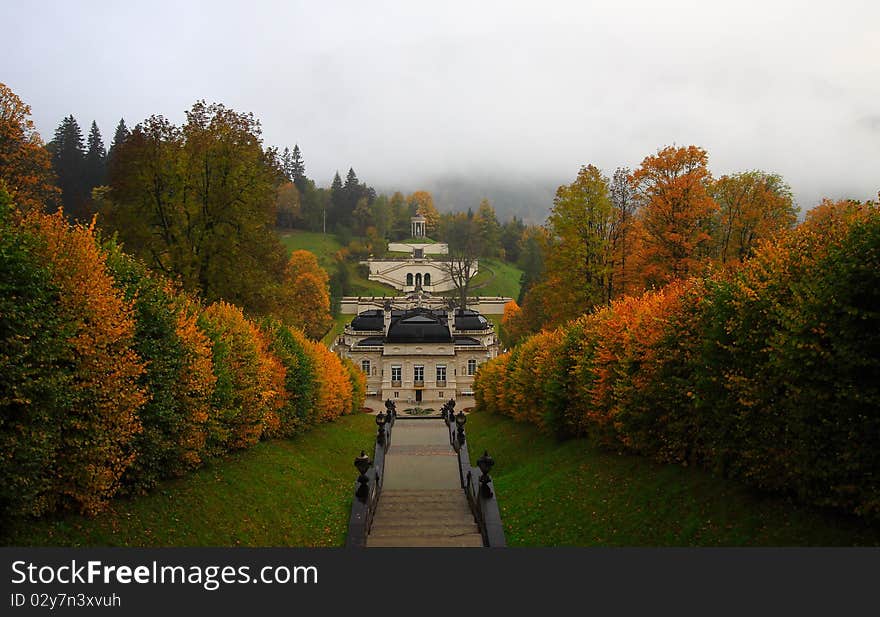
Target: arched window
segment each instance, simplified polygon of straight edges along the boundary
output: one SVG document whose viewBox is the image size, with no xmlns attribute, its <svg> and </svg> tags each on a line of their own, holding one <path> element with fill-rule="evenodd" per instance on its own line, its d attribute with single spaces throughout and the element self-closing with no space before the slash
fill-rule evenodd
<svg viewBox="0 0 880 617">
<path fill-rule="evenodd" d="M 431 285 L 431 277 L 430 273 L 426 273 L 425 272 L 423 282 L 424 280 L 424 286 L 426 286 L 426 287 Z"/>
<path fill-rule="evenodd" d="M 415 277 L 415 281 L 416 287 L 421 287 L 422 285 L 422 275 L 421 273 L 417 273 Z"/>
<path fill-rule="evenodd" d="M 413 284 L 413 274 L 409 272 L 406 276 L 406 285 L 408 286 L 412 286 Z"/>
</svg>

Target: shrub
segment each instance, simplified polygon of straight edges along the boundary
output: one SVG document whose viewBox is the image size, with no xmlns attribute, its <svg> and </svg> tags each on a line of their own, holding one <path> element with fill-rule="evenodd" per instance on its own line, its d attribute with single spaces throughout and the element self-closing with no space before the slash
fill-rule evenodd
<svg viewBox="0 0 880 617">
<path fill-rule="evenodd" d="M 51 472 L 55 479 L 55 493 L 62 507 L 72 507 L 88 513 L 97 511 L 117 490 L 121 476 L 134 459 L 133 438 L 141 429 L 137 414 L 147 397 L 139 382 L 145 368 L 134 349 L 135 324 L 131 305 L 114 285 L 106 264 L 105 256 L 96 243 L 93 226 L 69 226 L 60 212 L 50 216 L 33 212 L 22 219 L 22 230 L 41 239 L 33 247 L 37 261 L 51 272 L 51 282 L 58 290 L 56 310 L 64 325 L 58 334 L 66 337 L 67 344 L 54 362 L 69 368 L 70 386 L 55 396 L 62 402 L 61 409 L 54 409 L 52 414 L 60 432 L 60 439 Z"/>
<path fill-rule="evenodd" d="M 671 284 L 638 297 L 624 298 L 553 333 L 544 332 L 525 340 L 508 353 L 480 367 L 475 385 L 477 405 L 484 410 L 507 414 L 564 435 L 587 435 L 607 447 L 644 454 L 665 462 L 702 465 L 766 490 L 793 494 L 805 501 L 880 519 L 880 210 L 876 204 L 823 202 L 799 228 L 761 246 L 740 269 Z"/>
<path fill-rule="evenodd" d="M 116 284 L 128 302 L 133 302 L 136 326 L 134 348 L 147 367 L 139 382 L 150 397 L 137 413 L 143 430 L 136 435 L 132 445 L 136 455 L 123 480 L 135 492 L 150 488 L 160 479 L 171 476 L 179 476 L 199 463 L 204 445 L 204 425 L 207 419 L 214 378 L 210 364 L 210 350 L 206 337 L 195 326 L 192 307 L 183 297 L 179 297 L 169 282 L 150 273 L 144 263 L 125 254 L 114 240 L 105 243 L 108 266 Z"/>
<path fill-rule="evenodd" d="M 252 322 L 246 318 L 238 307 L 221 301 L 208 306 L 201 315 L 199 323 L 212 342 L 214 372 L 217 380 L 212 405 L 212 414 L 208 421 L 207 450 L 214 456 L 227 451 L 249 447 L 258 441 L 266 428 L 271 432 L 279 427 L 278 411 L 285 405 L 284 370 L 277 358 L 269 354 L 267 341 Z"/>
</svg>

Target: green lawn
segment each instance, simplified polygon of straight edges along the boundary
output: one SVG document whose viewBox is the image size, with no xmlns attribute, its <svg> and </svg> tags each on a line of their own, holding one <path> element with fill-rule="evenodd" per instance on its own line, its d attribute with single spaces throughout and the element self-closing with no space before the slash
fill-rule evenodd
<svg viewBox="0 0 880 617">
<path fill-rule="evenodd" d="M 539 433 L 535 428 L 506 418 L 479 412 L 469 415 L 467 435 L 472 462 L 487 448 L 497 462 L 493 473 L 508 543 L 513 546 L 787 546 L 880 545 L 880 526 L 871 527 L 856 519 L 795 505 L 782 498 L 760 495 L 729 480 L 722 479 L 700 470 L 653 463 L 645 458 L 599 451 L 584 440 L 559 441 Z"/>
<path fill-rule="evenodd" d="M 109 510 L 93 519 L 77 516 L 18 525 L 3 538 L 3 545 L 129 546 L 340 546 L 344 544 L 354 484 L 357 474 L 352 462 L 362 448 L 371 453 L 375 425 L 372 416 L 360 414 L 341 418 L 290 440 L 271 440 L 212 463 L 182 478 L 163 482 L 147 496 L 113 501 Z"/>
<path fill-rule="evenodd" d="M 331 327 L 322 340 L 324 344 L 330 347 L 333 342 L 338 335 L 341 334 L 345 327 L 352 319 L 354 315 L 346 314 L 341 314 L 336 316 Z"/>
<path fill-rule="evenodd" d="M 342 247 L 335 235 L 316 232 L 294 230 L 290 231 L 279 232 L 279 236 L 289 253 L 295 250 L 308 250 L 316 255 L 321 266 L 330 273 L 334 272 L 336 266 L 334 256 Z"/>
<path fill-rule="evenodd" d="M 479 270 L 477 275 L 471 283 L 472 295 L 489 296 L 504 296 L 516 299 L 519 294 L 522 271 L 514 265 L 496 259 L 480 258 L 479 263 Z"/>
<path fill-rule="evenodd" d="M 295 250 L 308 250 L 316 255 L 319 263 L 331 276 L 336 272 L 337 264 L 334 256 L 342 247 L 335 235 L 297 230 L 278 232 L 281 240 L 290 253 Z M 394 288 L 381 283 L 369 280 L 358 273 L 356 264 L 352 264 L 351 271 L 351 289 L 350 294 L 356 296 L 395 296 L 398 292 Z"/>
</svg>

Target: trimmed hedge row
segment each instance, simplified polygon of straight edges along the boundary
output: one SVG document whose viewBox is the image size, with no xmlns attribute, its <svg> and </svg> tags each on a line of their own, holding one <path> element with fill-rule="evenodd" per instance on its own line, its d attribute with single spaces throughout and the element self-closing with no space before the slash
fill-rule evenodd
<svg viewBox="0 0 880 617">
<path fill-rule="evenodd" d="M 827 202 L 812 211 L 803 225 L 764 247 L 738 270 L 675 283 L 639 297 L 628 297 L 555 331 L 538 333 L 496 360 L 481 366 L 474 385 L 478 407 L 526 421 L 563 436 L 587 436 L 611 448 L 643 454 L 662 461 L 701 466 L 770 491 L 792 494 L 807 503 L 838 508 L 874 519 L 880 518 L 880 210 L 875 203 Z"/>
<path fill-rule="evenodd" d="M 162 478 L 184 474 L 208 458 L 253 445 L 262 438 L 290 436 L 315 424 L 361 409 L 365 379 L 321 344 L 310 341 L 299 331 L 272 320 L 251 321 L 236 307 L 221 301 L 206 307 L 123 252 L 113 240 L 101 243 L 93 227 L 68 225 L 62 215 L 18 214 L 6 193 L 0 190 L 0 385 L 0 518 L 42 515 L 56 511 L 98 512 L 115 494 L 144 492 Z"/>
</svg>

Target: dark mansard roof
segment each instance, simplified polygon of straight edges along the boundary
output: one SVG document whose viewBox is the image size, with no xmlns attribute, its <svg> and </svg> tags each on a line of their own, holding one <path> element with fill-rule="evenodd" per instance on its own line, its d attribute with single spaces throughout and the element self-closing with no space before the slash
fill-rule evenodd
<svg viewBox="0 0 880 617">
<path fill-rule="evenodd" d="M 490 327 L 487 319 L 478 312 L 471 310 L 456 309 L 455 314 L 455 321 L 454 325 L 456 330 L 484 330 Z"/>
<path fill-rule="evenodd" d="M 404 311 L 392 311 L 391 324 L 384 340 L 389 343 L 452 343 L 453 339 L 447 326 L 445 311 L 417 308 Z"/>
<path fill-rule="evenodd" d="M 384 318 L 382 309 L 367 310 L 360 313 L 351 321 L 351 326 L 354 330 L 367 331 L 379 331 L 384 330 Z"/>
<path fill-rule="evenodd" d="M 468 336 L 452 336 L 448 327 L 449 316 L 446 310 L 440 309 L 414 308 L 414 309 L 395 309 L 391 311 L 391 324 L 384 336 L 370 336 L 359 341 L 358 346 L 381 346 L 384 342 L 393 343 L 454 343 L 458 345 L 481 345 L 480 341 Z M 491 323 L 477 311 L 456 309 L 454 313 L 454 330 L 480 331 L 490 329 Z M 384 331 L 384 315 L 381 309 L 361 311 L 351 322 L 351 327 L 356 331 Z"/>
</svg>

